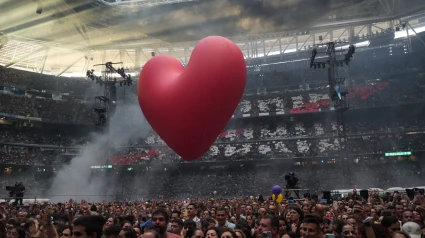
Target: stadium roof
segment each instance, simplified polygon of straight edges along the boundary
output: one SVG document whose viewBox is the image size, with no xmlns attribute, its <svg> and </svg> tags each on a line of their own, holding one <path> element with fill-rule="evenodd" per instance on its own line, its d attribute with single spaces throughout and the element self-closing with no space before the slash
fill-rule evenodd
<svg viewBox="0 0 425 238">
<path fill-rule="evenodd" d="M 136 65 L 137 57 L 132 53 L 140 49 L 142 57 L 149 58 L 150 52 L 173 54 L 179 58 L 187 58 L 196 41 L 208 35 L 220 35 L 230 37 L 242 45 L 257 40 L 270 40 L 301 33 L 306 36 L 314 32 L 325 32 L 331 29 L 342 29 L 348 26 L 359 26 L 363 24 L 384 22 L 384 25 L 373 25 L 378 29 L 389 28 L 388 21 L 419 13 L 425 10 L 425 1 L 421 0 L 19 0 L 5 0 L 0 5 L 0 31 L 3 35 L 0 44 L 0 62 L 7 65 L 24 61 L 28 69 L 59 74 L 61 72 L 75 72 L 77 67 L 81 73 L 91 64 L 103 62 L 105 60 L 122 60 L 128 58 L 127 65 Z M 271 43 L 263 42 L 264 46 L 271 47 Z M 22 69 L 25 65 L 17 64 Z M 301 36 L 297 40 L 304 41 Z M 288 40 L 284 44 L 291 45 Z"/>
</svg>

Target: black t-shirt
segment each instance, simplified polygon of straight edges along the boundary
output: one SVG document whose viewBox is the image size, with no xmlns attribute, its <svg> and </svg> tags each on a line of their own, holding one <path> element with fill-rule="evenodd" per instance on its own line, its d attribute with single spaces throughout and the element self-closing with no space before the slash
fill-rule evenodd
<svg viewBox="0 0 425 238">
<path fill-rule="evenodd" d="M 23 194 L 23 192 L 25 189 L 25 187 L 20 185 L 18 186 L 17 186 L 16 190 L 16 194 Z"/>
</svg>

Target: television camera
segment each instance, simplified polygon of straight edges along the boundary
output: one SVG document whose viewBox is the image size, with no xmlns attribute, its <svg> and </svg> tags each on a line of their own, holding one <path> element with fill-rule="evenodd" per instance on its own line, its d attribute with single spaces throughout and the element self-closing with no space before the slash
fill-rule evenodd
<svg viewBox="0 0 425 238">
<path fill-rule="evenodd" d="M 24 193 L 25 187 L 21 184 L 23 183 L 18 184 L 17 182 L 15 185 L 16 186 L 6 186 L 6 191 L 9 191 L 9 197 L 17 197 L 17 195 L 22 194 Z"/>
</svg>

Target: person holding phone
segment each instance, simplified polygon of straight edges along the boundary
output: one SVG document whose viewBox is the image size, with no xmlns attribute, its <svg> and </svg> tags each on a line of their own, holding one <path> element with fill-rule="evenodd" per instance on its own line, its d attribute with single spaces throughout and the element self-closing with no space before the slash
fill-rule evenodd
<svg viewBox="0 0 425 238">
<path fill-rule="evenodd" d="M 277 217 L 272 215 L 265 215 L 260 221 L 260 223 L 258 229 L 258 233 L 262 234 L 263 238 L 279 238 L 279 221 Z"/>
</svg>

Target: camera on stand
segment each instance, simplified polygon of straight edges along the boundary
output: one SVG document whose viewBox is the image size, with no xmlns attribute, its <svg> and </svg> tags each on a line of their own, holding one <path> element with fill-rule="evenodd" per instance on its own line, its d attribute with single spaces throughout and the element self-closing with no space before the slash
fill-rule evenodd
<svg viewBox="0 0 425 238">
<path fill-rule="evenodd" d="M 9 197 L 15 197 L 16 192 L 17 190 L 17 186 L 6 186 L 6 191 L 9 191 Z"/>
<path fill-rule="evenodd" d="M 17 183 L 13 186 L 6 186 L 6 191 L 9 191 L 9 197 L 17 197 L 17 195 L 23 194 L 25 189 L 25 188 L 22 183 Z"/>
</svg>

